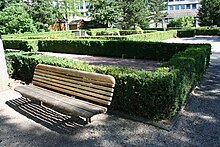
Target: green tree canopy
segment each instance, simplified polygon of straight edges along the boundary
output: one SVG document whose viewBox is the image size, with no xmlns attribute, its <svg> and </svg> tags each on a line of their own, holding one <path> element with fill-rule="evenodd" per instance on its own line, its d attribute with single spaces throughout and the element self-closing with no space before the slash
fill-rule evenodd
<svg viewBox="0 0 220 147">
<path fill-rule="evenodd" d="M 144 28 L 142 27 L 146 27 L 148 25 L 148 21 L 147 17 L 149 16 L 149 12 L 147 8 L 147 2 L 146 4 L 145 0 L 122 0 L 123 6 L 122 4 L 123 14 L 123 21 L 126 29 L 134 27 L 132 28 L 134 28 L 138 26 Z"/>
<path fill-rule="evenodd" d="M 201 2 L 201 6 L 198 13 L 199 20 L 199 24 L 202 26 L 209 26 L 216 25 L 220 26 L 220 0 L 202 0 Z"/>
<path fill-rule="evenodd" d="M 56 12 L 55 7 L 53 3 L 53 1 L 47 0 L 32 0 L 28 5 L 27 10 L 32 17 L 34 21 L 37 25 L 38 30 L 42 29 L 46 29 L 47 28 L 47 24 L 50 25 L 55 23 L 56 21 Z"/>
<path fill-rule="evenodd" d="M 17 33 L 22 32 L 20 33 L 27 32 L 31 32 L 36 31 L 36 28 L 31 17 L 24 8 L 24 7 L 25 6 L 20 3 L 15 3 L 17 4 L 12 4 L 7 7 L 2 10 L 4 11 L 0 11 L 0 32 L 3 34 L 13 33 Z"/>
<path fill-rule="evenodd" d="M 94 3 L 92 7 L 90 8 L 91 16 L 94 20 L 100 24 L 102 24 L 108 26 L 108 25 L 112 26 L 114 24 L 119 23 L 120 19 L 122 18 L 122 14 L 121 5 L 118 0 L 96 0 L 98 1 L 94 1 Z"/>
</svg>

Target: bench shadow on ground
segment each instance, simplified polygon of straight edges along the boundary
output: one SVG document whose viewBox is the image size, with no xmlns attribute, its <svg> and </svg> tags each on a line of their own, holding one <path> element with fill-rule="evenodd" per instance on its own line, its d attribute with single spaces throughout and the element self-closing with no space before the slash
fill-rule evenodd
<svg viewBox="0 0 220 147">
<path fill-rule="evenodd" d="M 46 127 L 51 130 L 56 132 L 60 134 L 70 134 L 78 128 L 85 127 L 87 123 L 81 118 L 79 117 L 70 116 L 65 114 L 60 113 L 57 111 L 55 111 L 43 105 L 42 107 L 41 105 L 34 103 L 30 102 L 30 101 L 23 97 L 20 98 L 11 100 L 10 100 L 6 102 L 7 105 L 12 108 L 19 113 L 36 122 Z"/>
</svg>

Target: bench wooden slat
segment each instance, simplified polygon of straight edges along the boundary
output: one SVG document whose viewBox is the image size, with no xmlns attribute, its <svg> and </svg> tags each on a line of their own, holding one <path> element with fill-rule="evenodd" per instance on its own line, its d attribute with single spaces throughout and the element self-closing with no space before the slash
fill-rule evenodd
<svg viewBox="0 0 220 147">
<path fill-rule="evenodd" d="M 86 78 L 76 77 L 72 75 L 70 76 L 66 74 L 59 73 L 55 73 L 47 70 L 37 69 L 35 69 L 35 73 L 33 74 L 39 75 L 46 74 L 48 76 L 54 76 L 58 78 L 60 77 L 61 78 L 66 78 L 68 82 L 68 79 L 71 79 L 73 83 L 75 80 L 82 83 L 90 83 L 94 84 L 93 86 L 98 88 L 99 89 L 104 89 L 102 90 L 113 92 L 112 90 L 115 85 L 112 83 L 108 83 L 100 81 L 98 81 Z"/>
<path fill-rule="evenodd" d="M 22 88 L 20 89 L 16 87 L 15 90 L 21 93 L 22 95 L 22 96 L 35 99 L 39 100 L 45 103 L 47 103 L 54 106 L 54 107 L 58 107 L 60 109 L 64 109 L 62 110 L 66 111 L 70 113 L 73 113 L 75 115 L 82 116 L 88 118 L 94 115 L 93 113 L 82 109 L 77 107 L 74 107 L 70 105 L 54 99 L 53 100 L 49 99 L 48 99 L 47 95 L 40 94 L 33 91 L 28 90 L 27 92 L 24 88 Z"/>
<path fill-rule="evenodd" d="M 54 100 L 54 99 L 68 104 L 75 107 L 78 107 L 85 110 L 93 113 L 94 114 L 103 113 L 107 111 L 107 108 L 84 101 L 79 100 L 73 97 L 66 96 L 62 94 L 59 94 L 50 90 L 43 89 L 43 88 L 32 85 L 28 85 L 30 86 L 18 86 L 14 89 L 17 91 L 19 91 L 23 93 L 27 92 L 29 93 L 30 91 L 43 95 L 48 98 Z"/>
<path fill-rule="evenodd" d="M 84 90 L 97 93 L 96 96 L 94 93 L 94 96 L 102 98 L 107 100 L 111 100 L 111 98 L 113 95 L 113 93 L 111 92 L 109 92 L 98 89 L 86 86 L 78 84 L 78 83 L 76 84 L 71 82 L 71 80 L 68 80 L 68 81 L 63 78 L 58 78 L 58 79 L 55 77 L 48 77 L 47 75 L 41 74 L 40 76 L 35 74 L 34 77 L 34 81 L 40 81 L 38 80 L 42 81 L 43 80 L 56 83 L 70 87 L 70 89 L 73 87 L 83 90 Z M 109 97 L 106 97 L 107 96 Z"/>
<path fill-rule="evenodd" d="M 91 79 L 95 80 L 109 83 L 113 83 L 113 84 L 115 83 L 115 79 L 111 76 L 95 73 L 86 72 L 72 69 L 57 67 L 48 65 L 38 64 L 36 68 L 38 69 L 49 70 L 55 72 L 69 75 L 74 76 L 85 78 Z"/>
<path fill-rule="evenodd" d="M 95 93 L 91 91 L 85 91 L 81 89 L 77 88 L 71 87 L 69 85 L 67 86 L 59 81 L 59 83 L 57 83 L 53 80 L 51 79 L 47 79 L 40 77 L 41 78 L 36 78 L 35 81 L 35 86 L 37 83 L 38 82 L 44 83 L 51 86 L 55 86 L 53 87 L 46 87 L 46 86 L 45 84 L 45 88 L 53 89 L 57 91 L 63 92 L 62 91 L 62 89 L 65 89 L 71 92 L 75 92 L 80 93 L 84 95 L 91 96 L 95 99 L 92 99 L 97 102 L 100 100 L 98 99 L 102 100 L 102 99 L 107 101 L 111 101 L 112 99 L 112 97 L 102 95 Z M 59 90 L 60 89 L 56 89 L 58 88 L 63 88 Z M 80 97 L 83 98 L 85 97 Z M 53 88 L 57 88 L 55 89 Z M 86 97 L 85 98 L 86 100 Z"/>
<path fill-rule="evenodd" d="M 65 89 L 61 87 L 55 87 L 52 85 L 48 85 L 48 83 L 36 82 L 35 80 L 35 84 L 39 86 L 51 89 L 58 91 L 62 91 L 64 93 L 68 93 L 66 94 L 72 95 L 78 97 L 79 97 L 93 101 L 104 105 L 108 105 L 112 104 L 108 101 L 95 98 L 94 97 L 79 93 Z"/>
</svg>

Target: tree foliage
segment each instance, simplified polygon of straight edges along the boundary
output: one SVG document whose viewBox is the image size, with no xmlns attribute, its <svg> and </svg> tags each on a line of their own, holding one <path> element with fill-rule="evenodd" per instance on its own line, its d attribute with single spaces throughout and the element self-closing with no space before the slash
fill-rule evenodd
<svg viewBox="0 0 220 147">
<path fill-rule="evenodd" d="M 192 16 L 185 16 L 181 17 L 175 18 L 171 20 L 170 21 L 168 25 L 170 27 L 175 27 L 188 28 L 192 27 L 194 24 L 194 17 Z"/>
<path fill-rule="evenodd" d="M 149 14 L 148 13 L 146 4 L 145 0 L 122 0 L 123 4 L 122 6 L 123 8 L 123 20 L 126 29 L 134 27 L 132 28 L 134 28 L 138 26 L 143 28 L 144 27 L 149 24 L 147 18 Z"/>
<path fill-rule="evenodd" d="M 5 8 L 11 4 L 19 3 L 21 0 L 0 0 L 0 11 L 1 11 Z"/>
<path fill-rule="evenodd" d="M 31 3 L 28 3 L 27 11 L 32 17 L 37 26 L 38 30 L 42 29 L 46 29 L 48 24 L 49 25 L 54 24 L 56 20 L 56 11 L 54 5 L 52 1 L 44 0 L 32 0 Z"/>
<path fill-rule="evenodd" d="M 158 23 L 162 23 L 163 25 L 163 21 L 164 19 L 168 14 L 164 12 L 163 11 L 167 5 L 167 3 L 164 3 L 164 0 L 151 0 L 149 3 L 149 10 L 151 11 L 150 15 L 150 19 L 153 20 L 154 24 L 155 22 L 155 27 L 159 26 L 158 25 Z"/>
<path fill-rule="evenodd" d="M 198 13 L 199 19 L 199 24 L 202 26 L 210 26 L 215 25 L 220 26 L 220 0 L 202 0 L 201 2 L 201 6 Z"/>
<path fill-rule="evenodd" d="M 148 26 L 148 23 L 147 17 L 149 14 L 149 10 L 148 12 L 145 0 L 94 0 L 91 9 L 91 16 L 98 22 L 102 24 L 111 24 L 109 25 L 116 24 L 121 24 L 125 29 Z"/>
<path fill-rule="evenodd" d="M 98 0 L 97 2 L 96 0 L 90 10 L 91 12 L 91 17 L 95 19 L 95 21 L 101 24 L 108 26 L 108 25 L 112 26 L 114 24 L 118 23 L 122 17 L 121 4 L 116 0 Z"/>
<path fill-rule="evenodd" d="M 26 11 L 24 8 L 24 6 L 18 3 L 14 4 L 12 4 L 3 9 L 3 11 L 0 11 L 0 32 L 3 34 L 13 33 L 17 33 L 22 32 L 20 33 L 27 32 L 31 32 L 36 31 L 36 29 L 32 19 L 31 18 L 31 17 Z"/>
</svg>

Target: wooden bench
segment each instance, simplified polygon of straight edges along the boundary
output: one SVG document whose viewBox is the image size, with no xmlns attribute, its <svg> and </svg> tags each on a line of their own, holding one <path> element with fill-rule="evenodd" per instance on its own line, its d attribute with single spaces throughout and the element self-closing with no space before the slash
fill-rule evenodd
<svg viewBox="0 0 220 147">
<path fill-rule="evenodd" d="M 105 113 L 108 107 L 111 103 L 115 84 L 115 80 L 113 76 L 94 73 L 59 67 L 41 64 L 38 64 L 35 69 L 32 84 L 25 86 L 19 86 L 15 87 L 15 91 L 20 92 L 22 96 L 31 99 L 35 99 L 59 109 L 60 109 L 72 115 L 79 116 L 86 118 L 87 123 L 91 123 L 91 117 L 96 114 Z"/>
</svg>

